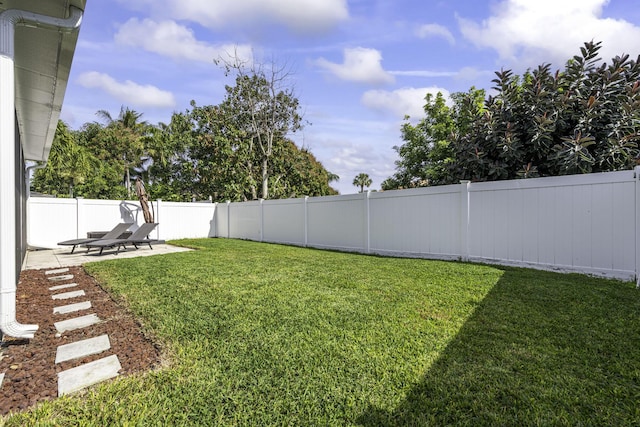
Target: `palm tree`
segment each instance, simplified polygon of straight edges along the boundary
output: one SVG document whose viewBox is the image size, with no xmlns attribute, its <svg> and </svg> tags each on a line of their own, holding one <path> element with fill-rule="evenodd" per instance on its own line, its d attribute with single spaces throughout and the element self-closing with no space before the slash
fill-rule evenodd
<svg viewBox="0 0 640 427">
<path fill-rule="evenodd" d="M 128 195 L 130 198 L 132 193 L 131 176 L 131 169 L 142 164 L 145 147 L 144 140 L 148 133 L 149 125 L 146 121 L 139 121 L 143 114 L 122 105 L 119 115 L 117 119 L 113 119 L 110 113 L 105 110 L 100 110 L 95 114 L 107 122 L 107 129 L 112 130 L 115 141 L 119 147 L 124 167 L 124 185 L 127 190 Z"/>
<path fill-rule="evenodd" d="M 368 174 L 364 173 L 360 173 L 354 178 L 353 185 L 359 187 L 360 187 L 360 190 L 361 194 L 364 190 L 364 187 L 369 187 L 372 183 L 372 181 Z"/>
</svg>

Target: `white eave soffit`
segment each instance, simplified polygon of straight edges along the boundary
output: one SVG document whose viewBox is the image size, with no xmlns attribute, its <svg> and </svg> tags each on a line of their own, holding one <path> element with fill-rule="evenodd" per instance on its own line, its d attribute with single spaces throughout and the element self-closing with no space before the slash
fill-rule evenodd
<svg viewBox="0 0 640 427">
<path fill-rule="evenodd" d="M 24 155 L 26 160 L 45 161 L 48 157 L 62 106 L 79 31 L 69 33 L 20 25 L 16 28 L 15 39 L 15 74 L 16 112 Z M 0 12 L 11 9 L 17 9 L 58 18 L 68 18 L 70 5 L 85 10 L 86 0 L 0 0 Z"/>
</svg>

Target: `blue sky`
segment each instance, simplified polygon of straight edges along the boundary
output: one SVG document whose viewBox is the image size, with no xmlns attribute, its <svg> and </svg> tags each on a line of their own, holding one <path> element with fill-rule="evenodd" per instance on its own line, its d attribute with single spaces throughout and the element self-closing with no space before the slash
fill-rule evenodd
<svg viewBox="0 0 640 427">
<path fill-rule="evenodd" d="M 225 84 L 233 83 L 212 60 L 232 51 L 258 62 L 275 62 L 291 69 L 290 87 L 294 87 L 309 125 L 291 137 L 301 146 L 308 147 L 327 169 L 341 177 L 334 185 L 343 195 L 357 192 L 352 179 L 363 171 L 373 179 L 372 189 L 379 189 L 382 181 L 394 173 L 396 156 L 393 146 L 402 144 L 400 129 L 404 115 L 420 120 L 426 93 L 466 91 L 472 86 L 490 89 L 494 71 L 507 67 L 519 73 L 545 62 L 559 69 L 588 40 L 603 41 L 602 57 L 607 60 L 622 53 L 640 55 L 640 8 L 637 0 L 322 0 L 88 0 L 61 116 L 74 129 L 99 118 L 94 113 L 104 108 L 116 116 L 122 105 L 137 110 L 149 123 L 169 122 L 173 112 L 184 112 L 192 99 L 200 106 L 221 103 Z"/>
</svg>

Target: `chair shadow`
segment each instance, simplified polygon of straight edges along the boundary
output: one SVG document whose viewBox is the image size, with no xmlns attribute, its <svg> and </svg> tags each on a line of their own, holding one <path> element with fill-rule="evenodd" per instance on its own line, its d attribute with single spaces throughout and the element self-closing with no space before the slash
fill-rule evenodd
<svg viewBox="0 0 640 427">
<path fill-rule="evenodd" d="M 554 273 L 537 272 L 528 280 L 522 280 L 524 273 L 513 274 L 513 269 L 504 268 L 504 273 L 418 384 L 412 387 L 403 401 L 392 410 L 371 406 L 358 417 L 357 423 L 364 426 L 493 425 L 536 425 L 579 424 L 606 425 L 615 420 L 640 422 L 640 411 L 620 402 L 620 389 L 636 397 L 640 392 L 637 367 L 640 363 L 640 302 L 633 284 L 597 280 L 585 276 L 581 286 L 576 286 L 575 274 L 566 276 L 566 280 Z M 547 274 L 555 275 L 546 282 L 557 284 L 555 288 L 544 283 Z"/>
</svg>

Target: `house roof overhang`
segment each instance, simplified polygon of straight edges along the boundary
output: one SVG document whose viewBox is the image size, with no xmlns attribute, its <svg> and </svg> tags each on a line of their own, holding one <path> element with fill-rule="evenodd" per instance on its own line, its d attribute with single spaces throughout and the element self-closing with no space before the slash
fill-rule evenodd
<svg viewBox="0 0 640 427">
<path fill-rule="evenodd" d="M 25 160 L 46 161 L 50 152 L 62 106 L 78 36 L 78 31 L 66 32 L 26 25 L 17 25 L 15 33 L 15 109 Z M 63 19 L 69 16 L 71 5 L 84 11 L 87 0 L 0 0 L 0 12 L 15 9 Z"/>
</svg>

